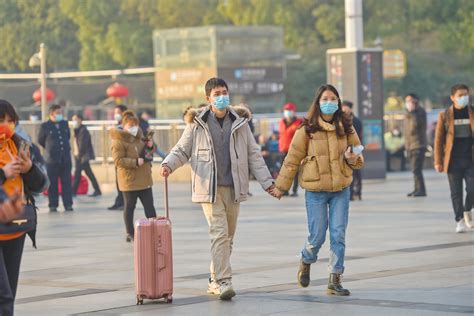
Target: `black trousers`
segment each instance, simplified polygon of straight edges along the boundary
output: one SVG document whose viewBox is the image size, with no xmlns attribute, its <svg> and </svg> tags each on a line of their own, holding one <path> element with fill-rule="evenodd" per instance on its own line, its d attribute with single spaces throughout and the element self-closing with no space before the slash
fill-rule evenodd
<svg viewBox="0 0 474 316">
<path fill-rule="evenodd" d="M 453 206 L 455 217 L 456 222 L 460 221 L 463 217 L 465 212 L 471 211 L 473 206 L 474 200 L 474 163 L 472 163 L 471 166 L 463 168 L 451 168 L 448 172 L 448 178 L 450 187 L 452 204 Z M 463 203 L 463 180 L 465 181 L 466 191 L 466 197 L 464 205 Z"/>
<path fill-rule="evenodd" d="M 49 206 L 51 208 L 57 208 L 59 203 L 58 184 L 58 177 L 61 182 L 62 190 L 61 196 L 62 196 L 63 205 L 66 207 L 72 207 L 73 203 L 72 194 L 72 187 L 71 178 L 72 162 L 65 162 L 67 163 L 53 164 L 46 164 L 47 171 L 50 182 L 50 186 L 48 190 Z"/>
<path fill-rule="evenodd" d="M 114 206 L 118 206 L 120 207 L 124 205 L 124 198 L 123 194 L 120 190 L 118 184 L 118 178 L 117 169 L 115 168 L 116 179 L 116 183 L 117 195 L 115 199 Z"/>
<path fill-rule="evenodd" d="M 141 190 L 135 191 L 124 191 L 122 192 L 124 199 L 125 204 L 124 207 L 124 219 L 126 231 L 128 235 L 134 236 L 134 225 L 133 221 L 134 217 L 134 212 L 137 202 L 139 198 L 144 208 L 145 214 L 147 218 L 156 217 L 156 213 L 154 205 L 152 189 L 150 188 L 148 189 Z"/>
<path fill-rule="evenodd" d="M 89 163 L 89 161 L 81 162 L 81 160 L 76 158 L 75 163 L 75 168 L 74 183 L 72 188 L 72 192 L 77 195 L 78 186 L 79 188 L 80 178 L 83 170 L 85 172 L 91 183 L 94 189 L 94 192 L 101 192 L 100 187 L 97 181 Z"/>
<path fill-rule="evenodd" d="M 14 313 L 14 302 L 16 294 L 18 282 L 21 261 L 25 238 L 25 234 L 24 236 L 11 240 L 5 241 L 0 241 L 0 316 L 12 316 Z"/>
<path fill-rule="evenodd" d="M 292 191 L 293 193 L 297 193 L 298 189 L 298 172 L 297 172 L 293 181 Z M 281 165 L 283 165 L 283 163 L 288 153 L 281 153 Z"/>
<path fill-rule="evenodd" d="M 362 191 L 362 174 L 361 170 L 353 170 L 353 180 L 351 184 L 351 201 L 355 195 L 361 197 Z"/>
<path fill-rule="evenodd" d="M 422 171 L 423 167 L 424 160 L 425 154 L 425 148 L 421 149 L 409 150 L 409 156 L 411 168 L 414 176 L 414 192 L 422 193 L 426 193 L 425 185 Z"/>
</svg>

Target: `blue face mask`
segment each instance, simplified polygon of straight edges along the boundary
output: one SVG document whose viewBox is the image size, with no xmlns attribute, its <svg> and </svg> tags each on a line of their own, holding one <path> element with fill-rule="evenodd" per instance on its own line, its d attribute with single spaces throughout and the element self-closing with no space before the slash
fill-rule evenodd
<svg viewBox="0 0 474 316">
<path fill-rule="evenodd" d="M 331 115 L 335 113 L 338 109 L 338 103 L 336 102 L 331 102 L 327 101 L 327 102 L 320 103 L 320 108 L 322 113 L 326 115 Z"/>
<path fill-rule="evenodd" d="M 55 122 L 59 122 L 63 121 L 64 118 L 62 114 L 57 114 L 55 117 Z"/>
<path fill-rule="evenodd" d="M 219 110 L 223 110 L 227 108 L 229 106 L 230 102 L 229 96 L 227 95 L 222 95 L 214 97 L 214 101 L 213 105 Z"/>
<path fill-rule="evenodd" d="M 464 96 L 456 98 L 456 100 L 459 106 L 463 108 L 468 105 L 469 100 L 469 96 L 467 95 L 465 96 Z"/>
</svg>

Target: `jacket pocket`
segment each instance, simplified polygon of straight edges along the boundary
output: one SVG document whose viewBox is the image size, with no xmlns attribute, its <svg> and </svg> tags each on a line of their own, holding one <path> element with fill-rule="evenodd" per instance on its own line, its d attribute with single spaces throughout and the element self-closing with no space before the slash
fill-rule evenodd
<svg viewBox="0 0 474 316">
<path fill-rule="evenodd" d="M 209 162 L 210 160 L 210 150 L 208 149 L 198 149 L 197 156 L 197 161 L 200 162 Z"/>
<path fill-rule="evenodd" d="M 353 174 L 353 170 L 348 164 L 343 157 L 340 161 L 340 166 L 342 174 L 346 177 L 351 177 Z"/>
<path fill-rule="evenodd" d="M 193 192 L 198 195 L 206 195 L 210 194 L 210 188 L 212 172 L 211 173 L 212 166 L 212 162 L 196 161 L 196 166 L 194 172 L 193 188 Z"/>
<path fill-rule="evenodd" d="M 134 170 L 126 169 L 124 168 L 125 179 L 128 185 L 131 185 L 132 183 L 135 179 L 135 172 Z"/>
<path fill-rule="evenodd" d="M 301 168 L 301 178 L 303 182 L 315 182 L 320 180 L 320 176 L 319 167 L 317 161 L 316 156 L 307 156 L 303 161 Z"/>
</svg>

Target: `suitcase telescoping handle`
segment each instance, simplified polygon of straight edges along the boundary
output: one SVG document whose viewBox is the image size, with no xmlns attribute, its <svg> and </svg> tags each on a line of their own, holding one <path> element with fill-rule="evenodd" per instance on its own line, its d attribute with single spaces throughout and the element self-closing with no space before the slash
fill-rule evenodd
<svg viewBox="0 0 474 316">
<path fill-rule="evenodd" d="M 169 208 L 168 191 L 168 177 L 164 177 L 165 184 L 164 188 L 165 206 L 165 215 L 168 220 L 169 218 Z"/>
</svg>

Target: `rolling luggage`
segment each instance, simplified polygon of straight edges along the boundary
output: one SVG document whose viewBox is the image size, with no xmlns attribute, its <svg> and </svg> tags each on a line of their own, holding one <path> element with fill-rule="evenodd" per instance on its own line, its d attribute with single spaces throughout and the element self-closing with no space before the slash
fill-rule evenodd
<svg viewBox="0 0 474 316">
<path fill-rule="evenodd" d="M 136 304 L 143 304 L 143 299 L 157 299 L 164 298 L 165 302 L 172 303 L 173 285 L 172 239 L 172 234 L 171 223 L 169 219 L 168 190 L 168 185 L 167 178 L 165 178 L 165 206 L 166 216 L 146 219 L 140 219 L 135 222 L 134 257 L 135 263 L 135 272 Z"/>
</svg>

